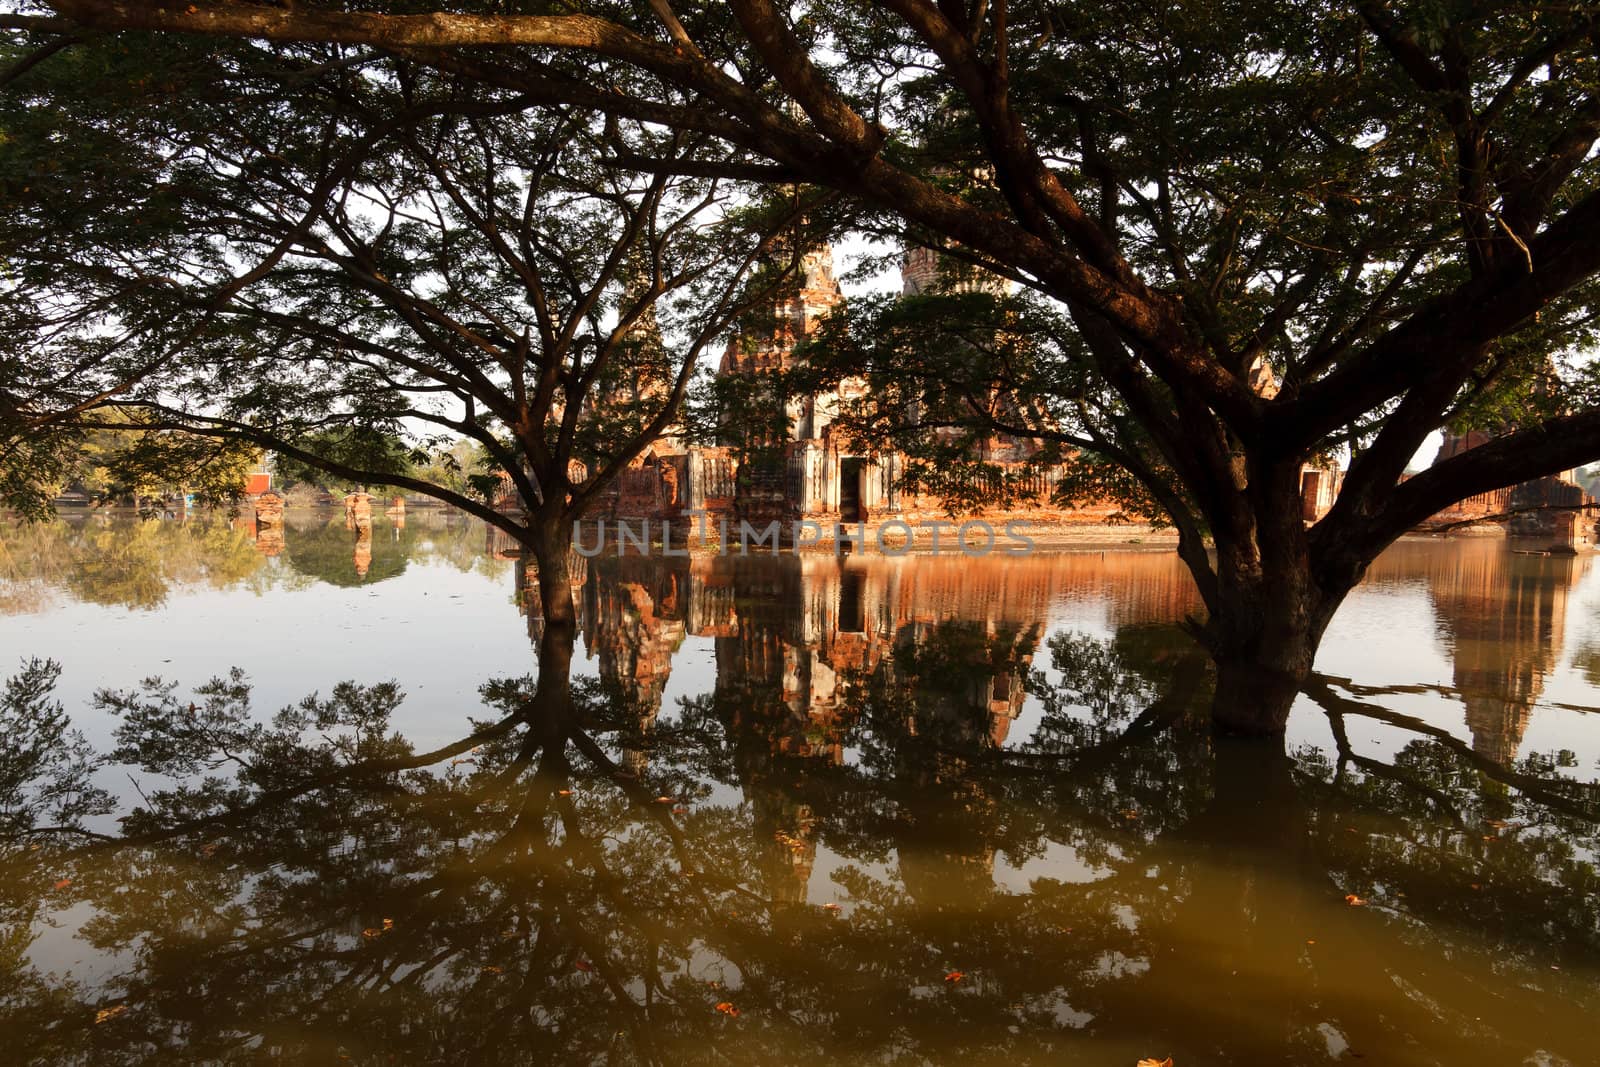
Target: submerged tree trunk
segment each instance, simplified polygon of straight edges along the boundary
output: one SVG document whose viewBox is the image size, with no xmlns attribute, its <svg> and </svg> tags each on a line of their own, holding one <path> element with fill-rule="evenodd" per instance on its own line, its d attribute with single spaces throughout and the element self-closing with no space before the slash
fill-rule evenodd
<svg viewBox="0 0 1600 1067">
<path fill-rule="evenodd" d="M 552 509 L 547 512 L 542 509 L 530 516 L 528 548 L 536 561 L 536 582 L 541 624 L 539 639 L 539 669 L 535 700 L 535 715 L 546 722 L 564 721 L 571 704 L 570 668 L 577 628 L 575 606 L 572 594 L 572 564 L 570 524 L 564 515 Z"/>
<path fill-rule="evenodd" d="M 1264 577 L 1251 583 L 1249 588 L 1232 592 L 1205 629 L 1217 672 L 1212 721 L 1219 732 L 1240 735 L 1269 735 L 1283 732 L 1293 700 L 1309 676 L 1320 640 L 1332 611 L 1326 600 L 1294 580 L 1304 576 L 1279 574 L 1276 580 Z"/>
<path fill-rule="evenodd" d="M 546 514 L 542 511 L 531 516 L 528 547 L 536 562 L 537 595 L 544 628 L 561 630 L 570 635 L 576 633 L 576 618 L 572 591 L 571 527 L 561 513 Z"/>
<path fill-rule="evenodd" d="M 1213 724 L 1219 734 L 1267 737 L 1283 733 L 1293 701 L 1308 678 L 1327 625 L 1368 562 L 1352 559 L 1329 567 L 1312 552 L 1302 516 L 1297 463 L 1291 473 L 1281 469 L 1263 476 L 1250 494 L 1253 508 L 1246 536 L 1218 535 L 1214 593 L 1207 603 L 1211 614 L 1199 635 L 1215 662 L 1217 681 L 1213 703 Z"/>
</svg>

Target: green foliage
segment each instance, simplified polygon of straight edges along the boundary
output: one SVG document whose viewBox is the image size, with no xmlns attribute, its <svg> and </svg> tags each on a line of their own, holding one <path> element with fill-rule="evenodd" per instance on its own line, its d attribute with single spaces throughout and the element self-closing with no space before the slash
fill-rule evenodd
<svg viewBox="0 0 1600 1067">
<path fill-rule="evenodd" d="M 463 438 L 448 447 L 437 449 L 412 471 L 414 476 L 432 484 L 442 486 L 469 498 L 488 499 L 500 485 L 497 464 L 481 444 Z"/>
<path fill-rule="evenodd" d="M 788 407 L 793 395 L 784 377 L 773 374 L 704 374 L 696 378 L 686 411 L 686 425 L 690 441 L 704 445 L 726 445 L 742 460 L 757 464 L 782 460 L 784 444 L 790 439 L 793 421 Z"/>
<path fill-rule="evenodd" d="M 334 47 L 226 45 L 155 36 L 141 40 L 89 37 L 32 68 L 0 100 L 0 252 L 11 273 L 0 295 L 0 392 L 6 399 L 0 483 L 10 499 L 39 511 L 29 486 L 59 481 L 46 438 L 70 442 L 110 406 L 156 425 L 265 448 L 299 447 L 300 458 L 278 457 L 288 481 L 342 486 L 425 472 L 425 485 L 473 502 L 499 487 L 498 474 L 536 463 L 540 483 L 561 485 L 573 459 L 609 478 L 671 420 L 677 375 L 723 332 L 732 294 L 768 220 L 756 206 L 733 210 L 731 184 L 696 178 L 652 180 L 615 164 L 619 152 L 666 158 L 718 150 L 646 124 L 609 122 L 578 109 L 535 107 L 514 92 L 473 85 L 422 65 Z M 23 58 L 28 42 L 9 37 L 0 62 Z M 450 453 L 463 437 L 479 454 Z"/>
<path fill-rule="evenodd" d="M 1146 521 L 1164 522 L 1165 512 L 1154 502 L 1146 485 L 1129 472 L 1125 456 L 1141 456 L 1137 432 L 1127 423 L 1112 392 L 1097 382 L 1075 329 L 1064 315 L 1033 294 L 1008 292 L 998 279 L 965 272 L 948 279 L 952 286 L 917 295 L 853 299 L 826 319 L 797 351 L 798 368 L 771 386 L 792 397 L 827 389 L 842 394 L 837 426 L 855 446 L 871 452 L 899 452 L 905 457 L 900 480 L 904 489 L 939 498 L 953 512 L 1036 503 L 1113 505 Z M 1144 469 L 1161 471 L 1153 458 Z"/>
<path fill-rule="evenodd" d="M 372 491 L 379 491 L 386 486 L 381 480 L 364 483 L 330 472 L 326 466 L 344 467 L 370 473 L 379 479 L 383 476 L 409 476 L 415 473 L 415 464 L 427 457 L 418 455 L 395 430 L 366 426 L 346 426 L 322 431 L 289 440 L 288 444 L 318 458 L 323 465 L 314 465 L 283 453 L 274 456 L 274 471 L 284 489 L 303 484 L 328 491 L 349 492 L 363 485 Z"/>
<path fill-rule="evenodd" d="M 1536 4 L 1481 6 L 1423 3 L 1377 5 L 1404 47 L 1421 48 L 1421 62 L 1465 81 L 1463 90 L 1421 87 L 1356 9 L 1317 2 L 1251 3 L 1205 0 L 1145 11 L 1114 5 L 1008 4 L 1007 92 L 1035 152 L 1146 285 L 1182 300 L 1183 327 L 1229 375 L 1245 377 L 1259 360 L 1294 394 L 1359 355 L 1388 330 L 1481 273 L 1490 254 L 1521 263 L 1538 228 L 1600 189 L 1600 160 L 1591 149 L 1600 85 L 1587 16 Z M 885 202 L 863 216 L 875 234 L 950 252 L 945 291 L 972 287 L 970 258 L 1061 300 L 1052 309 L 1071 326 L 1019 371 L 988 341 L 961 332 L 1001 325 L 975 306 L 941 326 L 867 308 L 851 308 L 850 338 L 830 338 L 841 371 L 899 346 L 893 372 L 868 378 L 888 417 L 914 426 L 925 416 L 904 403 L 948 386 L 973 392 L 1013 384 L 1047 407 L 1040 424 L 1103 441 L 1066 479 L 1068 497 L 1104 494 L 1141 518 L 1174 509 L 1202 531 L 1211 519 L 1185 466 L 1184 430 L 1161 442 L 1149 438 L 1160 413 L 1200 399 L 1175 392 L 1173 376 L 1086 308 L 1075 286 L 1030 266 L 1021 251 L 963 246 Z M 981 101 L 949 62 L 924 64 L 918 41 L 897 18 L 878 11 L 807 5 L 804 21 L 825 45 L 813 57 L 847 96 L 891 133 L 885 157 L 925 181 L 1049 241 L 1054 233 L 1002 192 L 1005 164 L 979 122 Z M 1500 431 L 1595 407 L 1589 388 L 1600 287 L 1589 276 L 1492 340 L 1429 425 L 1395 430 L 1418 439 L 1442 423 Z M 1368 450 L 1397 412 L 1398 396 L 1347 420 L 1308 450 L 1307 457 Z M 1454 132 L 1444 118 L 1457 91 L 1474 110 L 1475 131 Z M 1513 208 L 1548 179 L 1552 200 L 1519 218 Z M 1130 374 L 1148 388 L 1146 407 L 1128 406 Z M 935 478 L 960 456 L 952 449 L 925 460 Z M 1462 158 L 1474 143 L 1487 146 L 1480 175 Z M 1067 234 L 1072 254 L 1095 264 L 1096 251 Z M 1476 220 L 1462 198 L 1481 192 L 1489 205 Z M 943 339 L 973 345 L 984 354 L 964 361 Z"/>
</svg>

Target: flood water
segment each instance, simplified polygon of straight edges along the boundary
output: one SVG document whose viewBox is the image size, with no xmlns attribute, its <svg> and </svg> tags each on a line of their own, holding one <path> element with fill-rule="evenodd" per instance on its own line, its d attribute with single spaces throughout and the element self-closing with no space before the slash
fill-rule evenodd
<svg viewBox="0 0 1600 1067">
<path fill-rule="evenodd" d="M 1174 554 L 1134 547 L 1011 558 L 833 556 L 593 560 L 582 572 L 571 700 L 557 714 L 533 699 L 541 622 L 524 610 L 524 565 L 480 522 L 419 510 L 361 537 L 322 514 L 293 515 L 281 539 L 239 523 L 77 516 L 53 526 L 0 528 L 0 780 L 0 1058 L 27 1064 L 305 1063 L 420 1064 L 1124 1064 L 1593 1064 L 1600 1007 L 1600 571 L 1589 559 L 1517 555 L 1496 539 L 1403 542 L 1382 557 L 1336 618 L 1282 745 L 1220 741 L 1209 736 L 1207 665 L 1177 624 L 1199 605 Z"/>
</svg>

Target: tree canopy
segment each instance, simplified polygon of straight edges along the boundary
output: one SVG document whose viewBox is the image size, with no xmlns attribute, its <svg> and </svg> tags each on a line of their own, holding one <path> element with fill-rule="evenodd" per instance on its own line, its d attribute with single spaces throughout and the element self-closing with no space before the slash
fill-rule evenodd
<svg viewBox="0 0 1600 1067">
<path fill-rule="evenodd" d="M 856 227 L 937 249 L 1038 291 L 1075 327 L 1074 356 L 1091 375 L 1122 469 L 1167 513 L 1209 611 L 1199 634 L 1221 666 L 1259 690 L 1263 679 L 1302 680 L 1329 617 L 1378 550 L 1451 501 L 1600 458 L 1600 408 L 1562 364 L 1590 342 L 1600 257 L 1600 67 L 1595 14 L 1583 5 L 1203 0 L 1140 10 L 1121 4 L 903 0 L 850 4 L 611 2 L 505 9 L 466 4 L 419 12 L 412 8 L 197 3 L 179 7 L 55 1 L 5 20 L 32 44 L 16 84 L 39 78 L 83 34 L 143 30 L 254 41 L 292 68 L 384 55 L 451 83 L 494 88 L 524 105 L 581 107 L 710 150 L 689 158 L 647 143 L 629 156 L 658 175 L 717 175 L 833 189 L 857 209 Z M 1336 449 L 1352 456 L 1337 506 L 1310 529 L 1300 521 L 1300 467 Z M 1405 468 L 1429 433 L 1461 419 L 1505 432 L 1402 483 Z M 1266 367 L 1279 388 L 1258 388 Z"/>
<path fill-rule="evenodd" d="M 624 165 L 631 154 L 666 160 L 717 154 L 700 136 L 622 120 L 445 75 L 403 60 L 334 48 L 284 50 L 240 42 L 220 50 L 181 39 L 96 39 L 30 67 L 3 100 L 9 209 L 0 242 L 13 276 L 2 292 L 8 457 L 38 472 L 48 441 L 78 449 L 82 434 L 118 418 L 272 449 L 291 472 L 315 468 L 352 483 L 378 483 L 437 495 L 525 538 L 532 522 L 487 507 L 484 490 L 504 483 L 530 514 L 544 508 L 547 526 L 568 526 L 625 465 L 672 423 L 699 357 L 751 297 L 743 281 L 785 211 L 721 178 L 648 173 Z M 480 452 L 470 472 L 425 462 L 463 439 Z"/>
</svg>

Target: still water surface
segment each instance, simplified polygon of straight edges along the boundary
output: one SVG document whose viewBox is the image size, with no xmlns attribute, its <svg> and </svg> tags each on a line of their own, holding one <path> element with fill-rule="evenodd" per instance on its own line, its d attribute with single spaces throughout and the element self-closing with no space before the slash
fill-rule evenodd
<svg viewBox="0 0 1600 1067">
<path fill-rule="evenodd" d="M 366 539 L 318 515 L 293 516 L 281 542 L 225 522 L 185 524 L 83 516 L 53 527 L 0 527 L 0 649 L 12 686 L 0 746 L 0 1024 L 11 1061 L 35 1063 L 1110 1063 L 1171 1056 L 1175 1063 L 1593 1064 L 1600 985 L 1600 571 L 1587 560 L 1517 555 L 1494 540 L 1401 543 L 1382 558 L 1336 619 L 1282 747 L 1214 743 L 1205 727 L 1207 668 L 1174 623 L 1198 607 L 1183 569 L 1168 552 L 1094 550 L 1012 560 L 791 558 L 597 561 L 582 578 L 572 709 L 529 716 L 539 624 L 521 610 L 522 565 L 478 522 L 417 511 Z M 59 700 L 83 741 L 21 729 Z M 51 674 L 23 670 L 30 656 L 59 662 Z"/>
</svg>

